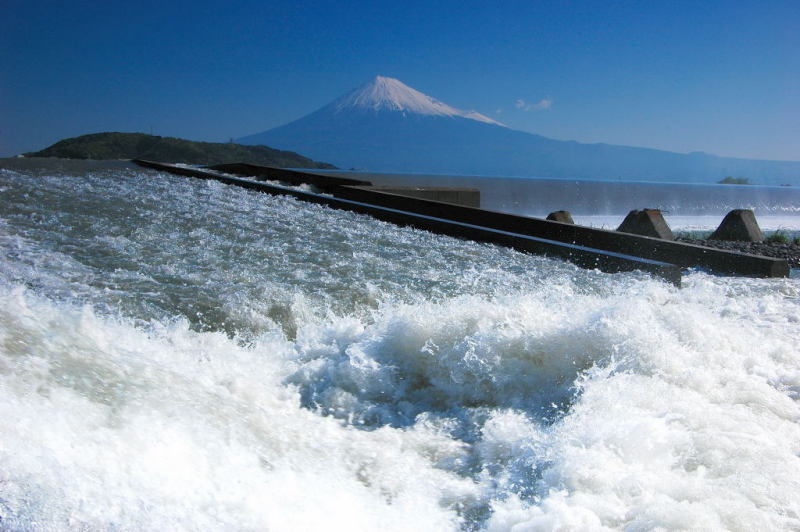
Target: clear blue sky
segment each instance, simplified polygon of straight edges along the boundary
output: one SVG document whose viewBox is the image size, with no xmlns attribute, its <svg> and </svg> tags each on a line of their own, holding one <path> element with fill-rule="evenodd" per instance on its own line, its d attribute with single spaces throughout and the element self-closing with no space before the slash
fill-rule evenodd
<svg viewBox="0 0 800 532">
<path fill-rule="evenodd" d="M 468 1 L 340 2 L 216 2 L 199 0 L 192 2 L 59 2 L 4 0 L 0 24 L 0 157 L 42 148 L 62 138 L 98 131 L 136 131 L 201 140 L 220 141 L 259 132 L 301 117 L 378 74 L 394 77 L 455 107 L 477 110 L 512 127 L 561 139 L 643 146 L 683 152 L 694 151 L 753 158 L 800 160 L 800 1 L 580 1 L 472 2 Z"/>
</svg>

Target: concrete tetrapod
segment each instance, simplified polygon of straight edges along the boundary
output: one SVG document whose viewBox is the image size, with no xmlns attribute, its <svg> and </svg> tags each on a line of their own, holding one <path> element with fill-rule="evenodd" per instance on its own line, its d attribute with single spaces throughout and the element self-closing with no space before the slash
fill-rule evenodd
<svg viewBox="0 0 800 532">
<path fill-rule="evenodd" d="M 549 213 L 545 220 L 555 221 L 564 223 L 575 224 L 570 212 L 565 210 L 560 210 Z"/>
<path fill-rule="evenodd" d="M 715 240 L 744 241 L 751 242 L 762 242 L 764 238 L 763 234 L 758 224 L 753 211 L 746 209 L 736 209 L 729 212 L 725 217 L 719 226 L 708 239 Z"/>
<path fill-rule="evenodd" d="M 635 234 L 668 240 L 674 240 L 674 235 L 664 219 L 660 210 L 656 209 L 631 210 L 622 223 L 616 231 Z"/>
</svg>

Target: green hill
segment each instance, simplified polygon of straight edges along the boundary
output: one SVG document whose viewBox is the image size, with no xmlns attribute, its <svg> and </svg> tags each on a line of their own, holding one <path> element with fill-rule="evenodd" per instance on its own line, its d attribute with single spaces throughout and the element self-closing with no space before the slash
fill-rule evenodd
<svg viewBox="0 0 800 532">
<path fill-rule="evenodd" d="M 218 164 L 240 162 L 284 168 L 304 168 L 331 169 L 336 167 L 326 163 L 317 162 L 293 152 L 273 149 L 266 146 L 247 146 L 231 143 L 219 143 L 199 142 L 176 138 L 156 136 L 139 133 L 126 133 L 108 132 L 85 135 L 62 140 L 43 150 L 24 154 L 27 157 L 54 157 L 70 159 L 143 159 L 161 162 L 196 164 Z"/>
</svg>

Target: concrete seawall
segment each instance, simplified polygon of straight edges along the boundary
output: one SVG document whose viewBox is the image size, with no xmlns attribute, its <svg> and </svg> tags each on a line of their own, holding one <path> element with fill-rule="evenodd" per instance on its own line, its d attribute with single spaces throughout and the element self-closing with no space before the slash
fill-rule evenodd
<svg viewBox="0 0 800 532">
<path fill-rule="evenodd" d="M 138 165 L 176 174 L 204 179 L 213 179 L 227 184 L 274 195 L 288 195 L 304 201 L 326 205 L 330 207 L 370 215 L 376 218 L 401 225 L 410 226 L 446 235 L 502 245 L 519 250 L 563 259 L 583 267 L 612 273 L 616 272 L 641 270 L 680 286 L 681 272 L 678 266 L 661 261 L 627 255 L 623 253 L 597 249 L 576 243 L 567 243 L 468 222 L 444 218 L 436 215 L 437 207 L 445 215 L 449 208 L 457 207 L 482 212 L 490 212 L 450 204 L 345 186 L 336 189 L 334 196 L 322 195 L 246 179 L 222 175 L 216 172 L 139 160 L 134 160 Z M 427 214 L 405 210 L 401 207 L 406 201 L 423 202 L 431 212 Z M 371 201 L 359 201 L 358 196 Z"/>
<path fill-rule="evenodd" d="M 343 187 L 332 193 L 338 197 L 393 207 L 411 212 L 448 219 L 515 233 L 529 235 L 564 243 L 581 245 L 600 250 L 670 263 L 685 268 L 702 268 L 715 273 L 764 277 L 786 277 L 789 273 L 788 263 L 782 260 L 721 250 L 649 237 L 581 226 L 565 223 L 419 199 L 378 193 L 365 188 Z"/>
<path fill-rule="evenodd" d="M 227 173 L 245 177 L 253 177 L 260 180 L 274 180 L 286 182 L 293 185 L 310 184 L 324 191 L 335 191 L 341 186 L 352 186 L 382 192 L 442 202 L 451 203 L 474 207 L 480 207 L 480 191 L 476 188 L 454 187 L 383 186 L 375 186 L 369 181 L 290 170 L 267 167 L 243 163 L 233 163 L 208 166 L 209 170 Z"/>
<path fill-rule="evenodd" d="M 307 183 L 316 184 L 340 202 L 333 202 L 332 198 L 311 193 L 305 193 L 246 179 L 233 178 L 210 171 L 142 161 L 134 161 L 141 165 L 183 175 L 217 180 L 273 194 L 289 194 L 304 200 L 327 204 L 333 207 L 371 214 L 377 218 L 405 225 L 410 225 L 449 235 L 496 243 L 527 251 L 560 257 L 585 267 L 595 267 L 605 271 L 620 271 L 639 269 L 653 273 L 673 282 L 679 282 L 681 268 L 698 268 L 721 274 L 766 277 L 786 277 L 789 273 L 788 263 L 784 260 L 717 249 L 668 240 L 486 210 L 462 204 L 470 200 L 468 196 L 450 195 L 451 203 L 406 195 L 404 187 L 373 187 L 362 184 L 328 183 L 325 176 L 291 171 L 292 184 Z M 255 167 L 261 177 L 285 181 L 281 177 L 283 170 L 275 171 L 265 167 Z M 253 171 L 252 165 L 241 167 L 237 171 Z"/>
</svg>

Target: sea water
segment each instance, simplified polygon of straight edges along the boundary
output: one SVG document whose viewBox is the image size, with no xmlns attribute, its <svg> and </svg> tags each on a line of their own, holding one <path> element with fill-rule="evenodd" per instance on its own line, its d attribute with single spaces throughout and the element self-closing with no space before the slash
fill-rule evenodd
<svg viewBox="0 0 800 532">
<path fill-rule="evenodd" d="M 395 226 L 363 216 L 203 181 L 124 167 L 81 171 L 0 169 L 0 527 L 4 530 L 625 530 L 665 529 L 798 530 L 800 522 L 800 280 L 725 278 L 690 272 L 682 290 L 641 273 L 605 274 L 554 260 Z"/>
<path fill-rule="evenodd" d="M 676 231 L 706 231 L 715 229 L 731 209 L 753 209 L 762 230 L 781 231 L 791 236 L 800 236 L 800 186 L 731 185 L 710 183 L 663 183 L 634 181 L 491 177 L 487 176 L 457 176 L 414 174 L 375 174 L 359 172 L 344 172 L 336 170 L 323 172 L 369 180 L 381 185 L 450 186 L 474 187 L 480 190 L 482 208 L 544 218 L 553 211 L 564 210 L 570 211 L 577 224 L 615 230 L 631 210 L 648 208 L 661 210 L 669 226 Z"/>
</svg>

